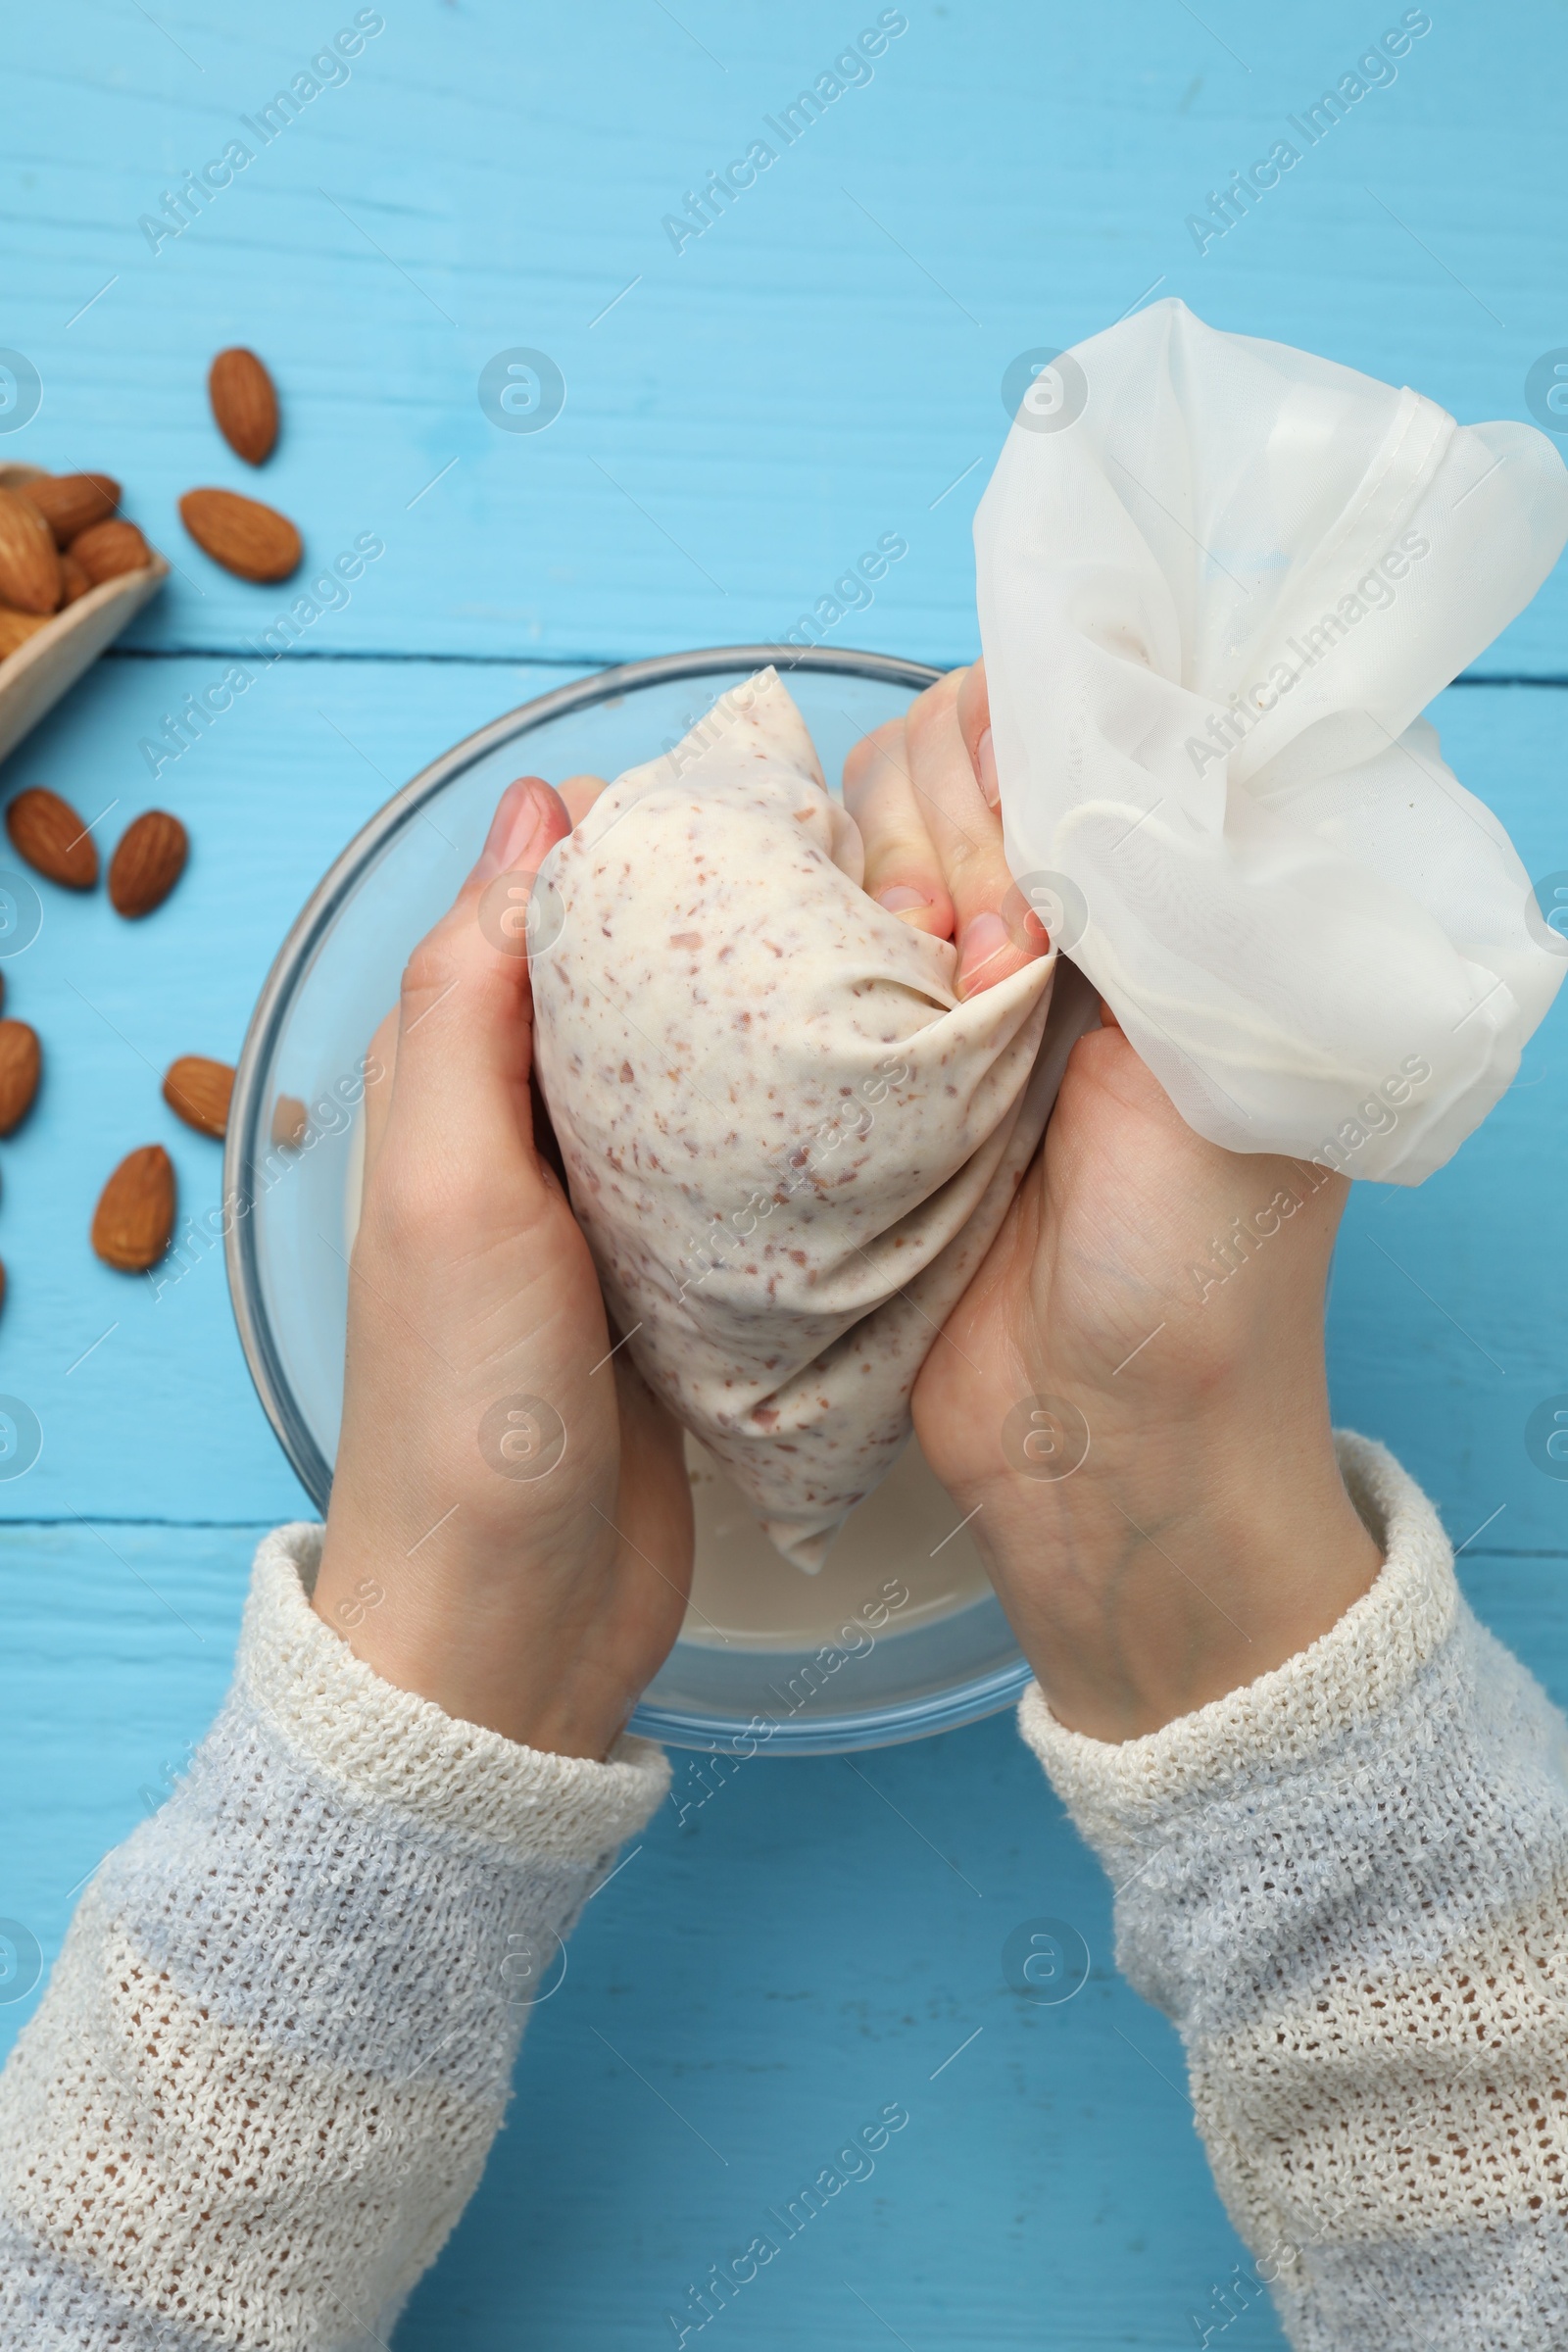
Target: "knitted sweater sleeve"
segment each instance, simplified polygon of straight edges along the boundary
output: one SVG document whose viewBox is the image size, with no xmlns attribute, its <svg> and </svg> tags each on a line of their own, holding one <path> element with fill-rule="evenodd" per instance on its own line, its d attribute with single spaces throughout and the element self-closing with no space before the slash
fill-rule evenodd
<svg viewBox="0 0 1568 2352">
<path fill-rule="evenodd" d="M 1547 2352 L 1568 2343 L 1568 1726 L 1521 1665 L 1480 1627 L 1461 1597 L 1437 1513 L 1383 1448 L 1344 1436 L 1340 1463 L 1357 1509 L 1387 1554 L 1378 1582 L 1325 1636 L 1277 1671 L 1147 1738 L 1113 1746 L 1068 1732 L 1054 1719 L 1037 1686 L 1024 1698 L 1020 1723 L 1076 1823 L 1116 1883 L 1117 1958 L 1132 1984 L 1175 2021 L 1185 2040 L 1195 2111 L 1219 2188 L 1298 2352 Z M 1198 2338 L 1211 2344 L 1237 2315 L 1234 2295 L 1199 2317 Z"/>
<path fill-rule="evenodd" d="M 0 2342 L 41 2352 L 343 2351 L 383 2342 L 414 2281 L 436 2255 L 476 2182 L 503 2112 L 526 2007 L 622 1838 L 645 1822 L 665 1791 L 668 1768 L 658 1748 L 625 1739 L 605 1764 L 535 1753 L 381 1682 L 309 1607 L 321 1531 L 292 1526 L 267 1539 L 257 1556 L 234 1682 L 224 1708 L 169 1803 L 104 1862 L 77 1909 L 46 1995 L 0 2079 Z"/>
</svg>

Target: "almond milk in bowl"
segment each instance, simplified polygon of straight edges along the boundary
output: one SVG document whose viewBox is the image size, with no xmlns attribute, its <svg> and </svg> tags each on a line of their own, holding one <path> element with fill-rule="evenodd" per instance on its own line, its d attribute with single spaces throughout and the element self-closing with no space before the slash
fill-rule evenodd
<svg viewBox="0 0 1568 2352">
<path fill-rule="evenodd" d="M 313 895 L 284 943 L 254 1012 L 236 1079 L 225 1158 L 224 1199 L 235 1205 L 225 1250 L 241 1341 L 262 1400 L 296 1473 L 320 1508 L 328 1494 L 340 1413 L 349 1250 L 357 1218 L 363 1135 L 361 1063 L 370 1035 L 395 996 L 406 955 L 450 903 L 477 854 L 499 794 L 516 773 L 615 775 L 677 742 L 726 689 L 777 658 L 777 648 L 743 647 L 670 657 L 612 669 L 525 704 L 455 747 L 399 792 L 346 849 Z M 677 1745 L 738 1753 L 830 1752 L 907 1740 L 981 1717 L 1007 1704 L 1029 1677 L 959 1513 L 910 1445 L 884 1483 L 849 1516 L 818 1574 L 806 1576 L 773 1550 L 742 1497 L 694 1439 L 687 1442 L 699 1535 L 694 1595 L 678 1643 L 636 1713 L 635 1729 Z M 786 679 L 832 780 L 857 738 L 904 709 L 939 673 L 893 658 L 819 650 L 793 658 Z"/>
</svg>

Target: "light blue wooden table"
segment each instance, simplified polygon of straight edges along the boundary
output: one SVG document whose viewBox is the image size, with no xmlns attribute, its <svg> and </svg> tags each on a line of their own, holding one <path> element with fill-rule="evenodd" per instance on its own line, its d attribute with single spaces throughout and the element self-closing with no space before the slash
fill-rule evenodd
<svg viewBox="0 0 1568 2352">
<path fill-rule="evenodd" d="M 154 1801 L 221 1695 L 254 1538 L 304 1503 L 250 1393 L 216 1258 L 159 1298 L 91 1258 L 85 1230 L 101 1177 L 129 1145 L 164 1140 L 192 1212 L 218 1200 L 219 1155 L 158 1102 L 158 1074 L 176 1052 L 233 1055 L 273 948 L 324 864 L 388 792 L 460 734 L 588 665 L 662 650 L 782 635 L 881 533 L 902 533 L 910 553 L 826 638 L 949 662 L 975 652 L 968 519 L 1005 428 L 999 387 L 1015 354 L 1093 332 L 1153 291 L 1178 293 L 1214 324 L 1297 342 L 1435 396 L 1464 419 L 1524 415 L 1532 364 L 1568 341 L 1560 174 L 1568 22 L 1543 0 L 1496 15 L 1437 5 L 1389 84 L 1367 88 L 1253 211 L 1200 250 L 1186 220 L 1354 66 L 1398 6 L 972 5 L 604 0 L 592 9 L 388 0 L 344 79 L 310 68 L 353 7 L 81 0 L 10 22 L 0 50 L 7 254 L 1 341 L 37 367 L 43 401 L 0 458 L 110 468 L 179 572 L 130 639 L 7 764 L 0 789 L 50 783 L 114 834 L 143 805 L 176 808 L 196 845 L 178 894 L 143 927 L 48 890 L 42 934 L 5 968 L 10 1004 L 46 1041 L 47 1083 L 28 1127 L 2 1149 L 0 1382 L 39 1415 L 43 1456 L 0 1496 L 0 1775 L 8 1797 L 0 1905 L 55 1954 L 79 1882 Z M 1243 2256 L 1206 2180 L 1171 2033 L 1114 1976 L 1105 1887 L 1003 1720 L 849 1765 L 759 1761 L 678 1829 L 672 1808 L 591 1909 L 522 2059 L 519 2103 L 471 2211 L 399 2330 L 400 2352 L 651 2346 L 674 2341 L 664 2316 L 889 2100 L 910 2124 L 717 2325 L 749 2347 L 1170 2347 L 1197 2343 Z M 1564 1025 L 1558 1012 L 1488 1128 L 1422 1192 L 1358 1191 L 1336 1269 L 1332 1354 L 1340 1418 L 1388 1439 L 1440 1499 L 1480 1611 L 1568 1698 L 1568 1489 L 1536 1470 L 1522 1438 L 1532 1407 L 1567 1386 Z M 259 347 L 281 382 L 288 421 L 266 490 L 303 523 L 314 564 L 374 531 L 387 553 L 210 734 L 153 780 L 137 745 L 290 601 L 222 575 L 184 539 L 174 500 L 196 481 L 255 486 L 212 431 L 202 387 L 209 355 L 233 340 Z M 1563 869 L 1564 578 L 1435 710 L 1451 762 L 1505 816 L 1534 874 Z M 1094 1955 L 1089 1984 L 1064 2008 L 1034 2007 L 1005 1989 L 1000 1952 L 1016 1923 L 1045 1912 L 1075 1922 Z M 500 429 L 477 396 L 486 364 L 519 347 L 549 355 L 565 399 L 547 430 Z M 765 129 L 868 26 L 906 24 L 789 145 Z M 662 219 L 759 139 L 779 156 L 679 251 Z M 236 138 L 255 153 L 174 234 L 139 222 Z M 1280 2342 L 1257 2300 L 1223 2330 L 1226 2352 Z M 323 82 L 267 136 L 247 126 L 302 74 Z"/>
</svg>

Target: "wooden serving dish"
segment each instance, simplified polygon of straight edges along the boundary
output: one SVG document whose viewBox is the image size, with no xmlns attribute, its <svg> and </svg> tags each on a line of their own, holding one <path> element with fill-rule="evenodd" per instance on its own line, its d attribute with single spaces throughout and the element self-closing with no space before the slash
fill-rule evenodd
<svg viewBox="0 0 1568 2352">
<path fill-rule="evenodd" d="M 0 760 L 10 753 L 162 586 L 171 566 L 155 550 L 151 566 L 105 581 L 51 617 L 16 652 L 0 662 Z M 33 466 L 0 465 L 0 487 L 18 489 L 47 470 Z"/>
</svg>

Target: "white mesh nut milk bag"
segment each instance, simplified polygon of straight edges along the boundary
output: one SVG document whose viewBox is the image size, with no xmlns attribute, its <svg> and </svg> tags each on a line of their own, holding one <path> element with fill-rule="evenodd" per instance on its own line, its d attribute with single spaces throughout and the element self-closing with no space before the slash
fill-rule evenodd
<svg viewBox="0 0 1568 2352">
<path fill-rule="evenodd" d="M 1534 912 L 1528 876 L 1499 821 L 1446 768 L 1421 710 L 1530 601 L 1568 539 L 1568 471 L 1546 436 L 1517 421 L 1462 426 L 1432 401 L 1290 347 L 1209 329 L 1177 301 L 1163 301 L 1058 357 L 1042 391 L 1025 399 L 975 518 L 979 610 L 1009 865 L 1037 902 L 1072 908 L 1071 950 L 1192 1127 L 1229 1149 L 1314 1157 L 1350 1175 L 1414 1185 L 1445 1162 L 1504 1092 L 1564 973 L 1561 953 Z"/>
<path fill-rule="evenodd" d="M 728 1471 L 783 1555 L 809 1572 L 819 1568 L 842 1518 L 889 1470 L 910 1434 L 908 1396 L 922 1361 L 991 1242 L 1040 1137 L 1067 1052 L 1096 1009 L 1082 978 L 1050 955 L 966 1004 L 954 996 L 955 950 L 914 931 L 864 895 L 859 832 L 827 790 L 798 709 L 769 668 L 730 692 L 675 752 L 618 777 L 540 870 L 560 938 L 533 968 L 538 1068 L 570 1186 L 612 1316 L 648 1384 Z"/>
</svg>

